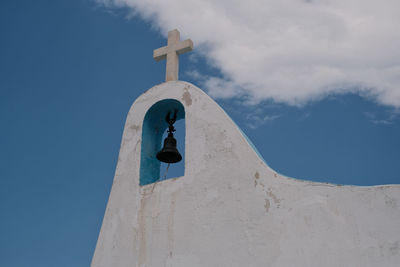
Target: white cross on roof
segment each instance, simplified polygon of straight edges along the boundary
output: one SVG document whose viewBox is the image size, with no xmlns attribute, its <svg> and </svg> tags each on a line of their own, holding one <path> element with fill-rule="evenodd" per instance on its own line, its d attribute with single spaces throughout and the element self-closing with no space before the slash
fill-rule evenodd
<svg viewBox="0 0 400 267">
<path fill-rule="evenodd" d="M 193 42 L 189 39 L 180 42 L 180 35 L 179 30 L 175 29 L 168 32 L 168 45 L 154 50 L 153 53 L 153 58 L 157 61 L 161 60 L 166 58 L 166 81 L 171 81 L 178 80 L 179 62 L 179 55 L 186 52 L 192 51 L 193 47 Z"/>
</svg>

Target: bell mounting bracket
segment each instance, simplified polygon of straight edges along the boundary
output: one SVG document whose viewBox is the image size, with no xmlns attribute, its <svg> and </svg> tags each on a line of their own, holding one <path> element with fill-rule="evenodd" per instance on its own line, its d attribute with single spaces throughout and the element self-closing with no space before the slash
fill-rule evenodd
<svg viewBox="0 0 400 267">
<path fill-rule="evenodd" d="M 167 132 L 168 132 L 169 135 L 176 131 L 173 125 L 176 121 L 177 115 L 177 108 L 176 110 L 175 108 L 173 117 L 171 117 L 171 112 L 168 112 L 165 119 L 168 124 L 169 124 L 169 128 Z"/>
</svg>

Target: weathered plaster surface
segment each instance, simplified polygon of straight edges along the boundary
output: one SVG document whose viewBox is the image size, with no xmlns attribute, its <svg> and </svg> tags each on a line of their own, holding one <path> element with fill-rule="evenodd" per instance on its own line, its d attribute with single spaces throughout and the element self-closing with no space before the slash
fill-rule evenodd
<svg viewBox="0 0 400 267">
<path fill-rule="evenodd" d="M 218 105 L 199 89 L 189 83 L 174 81 L 155 86 L 137 99 L 129 112 L 124 130 L 117 168 L 103 223 L 92 262 L 92 266 L 126 266 L 149 267 L 172 266 L 176 267 L 219 266 L 309 266 L 399 266 L 400 258 L 400 185 L 365 187 L 341 186 L 296 180 L 281 175 L 270 169 L 251 147 L 235 124 Z M 184 105 L 186 114 L 185 176 L 139 187 L 141 131 L 145 113 L 155 102 L 168 98 L 176 99 Z"/>
</svg>

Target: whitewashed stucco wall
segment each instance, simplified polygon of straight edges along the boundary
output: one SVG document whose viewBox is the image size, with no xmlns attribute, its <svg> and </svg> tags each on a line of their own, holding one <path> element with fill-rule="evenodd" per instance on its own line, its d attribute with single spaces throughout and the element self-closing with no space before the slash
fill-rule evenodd
<svg viewBox="0 0 400 267">
<path fill-rule="evenodd" d="M 176 81 L 161 84 L 152 88 L 139 97 L 132 106 L 127 118 L 114 180 L 101 230 L 92 262 L 92 267 L 107 266 L 128 266 L 149 267 L 172 266 L 176 267 L 219 266 L 320 266 L 400 266 L 400 186 L 394 185 L 367 187 L 341 186 L 303 181 L 282 176 L 268 167 L 247 142 L 237 127 L 219 106 L 197 87 L 186 82 Z M 139 187 L 141 132 L 143 120 L 147 110 L 157 101 L 171 98 L 181 101 L 185 108 L 186 137 L 185 142 L 186 163 L 185 176 Z"/>
</svg>

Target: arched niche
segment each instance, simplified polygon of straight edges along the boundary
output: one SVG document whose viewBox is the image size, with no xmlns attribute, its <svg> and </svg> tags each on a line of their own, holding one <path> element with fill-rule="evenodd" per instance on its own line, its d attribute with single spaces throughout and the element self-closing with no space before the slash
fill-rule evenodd
<svg viewBox="0 0 400 267">
<path fill-rule="evenodd" d="M 160 169 L 161 163 L 156 157 L 157 152 L 161 149 L 163 140 L 162 139 L 164 133 L 168 126 L 165 117 L 169 111 L 172 115 L 176 109 L 177 111 L 177 121 L 185 118 L 185 111 L 183 105 L 178 101 L 174 99 L 165 99 L 154 104 L 147 112 L 144 118 L 142 133 L 141 158 L 140 165 L 140 185 L 146 185 L 160 180 Z M 185 142 L 184 138 L 185 134 L 184 133 L 180 136 L 184 136 L 176 142 Z"/>
</svg>

